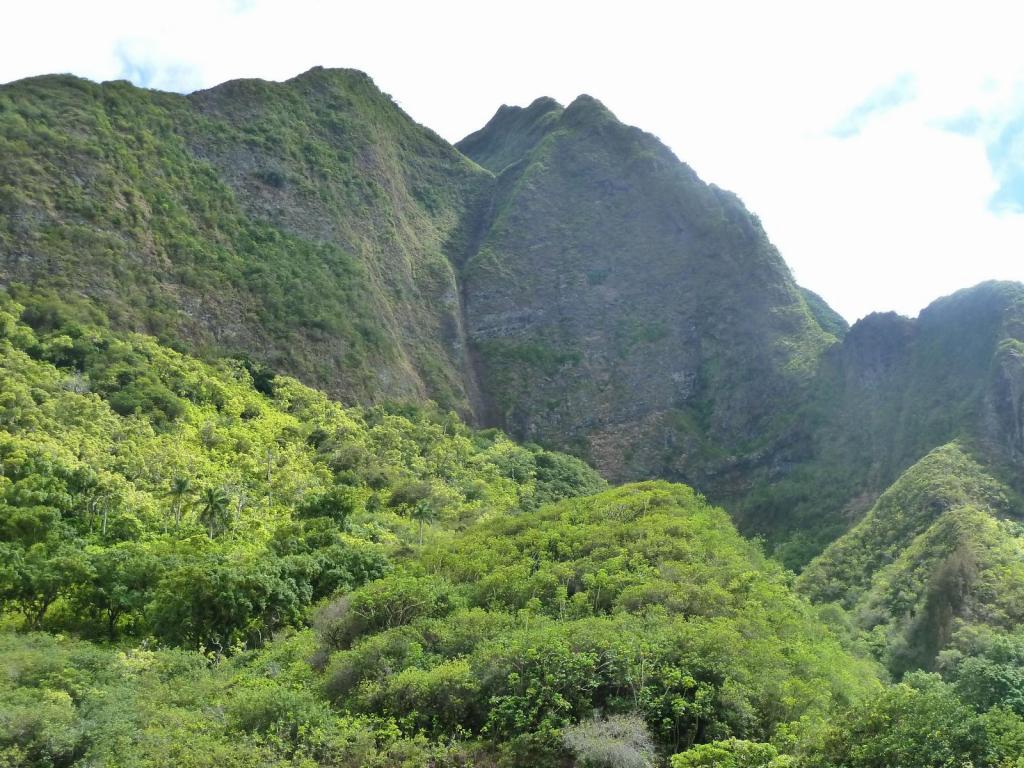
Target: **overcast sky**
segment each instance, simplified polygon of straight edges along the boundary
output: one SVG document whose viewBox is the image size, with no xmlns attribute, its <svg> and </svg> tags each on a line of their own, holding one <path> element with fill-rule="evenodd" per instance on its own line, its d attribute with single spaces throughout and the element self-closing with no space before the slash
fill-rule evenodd
<svg viewBox="0 0 1024 768">
<path fill-rule="evenodd" d="M 543 94 L 567 103 L 581 92 L 597 96 L 622 119 L 657 135 L 706 180 L 735 191 L 761 220 L 802 284 L 818 292 L 851 321 L 877 309 L 913 315 L 937 296 L 992 278 L 1024 280 L 1024 4 L 869 2 L 570 2 L 562 0 L 504 2 L 337 2 L 238 0 L 234 2 L 46 2 L 5 4 L 0 42 L 0 82 L 48 72 L 70 72 L 96 80 L 124 78 L 148 87 L 187 92 L 238 77 L 285 79 L 316 65 L 361 68 L 417 120 L 453 142 L 485 123 L 501 103 L 524 105 Z"/>
</svg>

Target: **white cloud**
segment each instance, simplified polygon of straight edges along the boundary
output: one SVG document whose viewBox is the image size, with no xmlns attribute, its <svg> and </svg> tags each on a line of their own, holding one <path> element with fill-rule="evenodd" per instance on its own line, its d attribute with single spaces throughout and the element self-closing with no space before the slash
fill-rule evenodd
<svg viewBox="0 0 1024 768">
<path fill-rule="evenodd" d="M 184 90 L 242 76 L 284 79 L 317 64 L 363 68 L 414 117 L 453 141 L 482 125 L 501 102 L 524 104 L 545 93 L 566 102 L 582 91 L 594 94 L 628 121 L 658 135 L 706 179 L 737 192 L 757 214 L 799 278 L 852 320 L 874 309 L 914 313 L 935 297 L 988 278 L 1024 279 L 1024 215 L 1005 205 L 998 213 L 989 204 L 1024 165 L 1010 146 L 1002 161 L 986 153 L 1003 135 L 1024 133 L 1024 54 L 1018 40 L 1024 13 L 1012 3 L 784 3 L 538 2 L 492 5 L 475 2 L 221 2 L 117 2 L 42 2 L 6 9 L 0 81 L 52 71 L 71 71 L 97 80 L 129 76 L 148 86 Z M 901 81 L 914 86 L 838 131 L 853 112 Z"/>
</svg>

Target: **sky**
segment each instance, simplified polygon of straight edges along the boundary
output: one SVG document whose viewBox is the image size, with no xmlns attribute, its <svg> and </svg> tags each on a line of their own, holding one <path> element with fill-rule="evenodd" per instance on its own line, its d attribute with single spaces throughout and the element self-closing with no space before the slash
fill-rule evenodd
<svg viewBox="0 0 1024 768">
<path fill-rule="evenodd" d="M 988 279 L 1024 279 L 1024 3 L 868 2 L 717 2 L 522 0 L 512 3 L 463 2 L 263 0 L 37 2 L 5 4 L 0 41 L 0 82 L 51 72 L 69 72 L 95 80 L 128 79 L 140 86 L 186 92 L 238 77 L 289 78 L 316 65 L 362 69 L 416 120 L 453 142 L 483 125 L 502 103 L 525 105 L 543 94 L 567 103 L 582 92 L 598 98 L 624 121 L 654 133 L 705 180 L 734 191 L 757 216 L 801 284 L 817 292 L 851 322 L 873 311 L 893 310 L 912 316 L 937 297 Z"/>
</svg>

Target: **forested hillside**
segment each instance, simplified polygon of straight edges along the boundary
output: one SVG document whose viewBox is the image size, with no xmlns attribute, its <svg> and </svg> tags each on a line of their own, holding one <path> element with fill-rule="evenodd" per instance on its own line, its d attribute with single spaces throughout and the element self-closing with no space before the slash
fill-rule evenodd
<svg viewBox="0 0 1024 768">
<path fill-rule="evenodd" d="M 531 507 L 560 496 L 602 488 L 601 478 L 575 458 L 517 446 L 498 433 L 471 433 L 454 414 L 420 410 L 346 409 L 288 377 L 272 377 L 229 359 L 214 368 L 160 346 L 151 337 L 114 335 L 82 308 L 30 296 L 25 306 L 4 298 L 0 457 L 5 604 L 33 628 L 67 629 L 89 637 L 152 636 L 172 644 L 225 652 L 302 621 L 303 610 L 318 599 L 385 573 L 394 552 L 419 540 L 427 521 L 455 529 L 484 514 Z"/>
<path fill-rule="evenodd" d="M 910 669 L 941 667 L 943 651 L 981 633 L 1012 631 L 1024 620 L 1024 530 L 1020 523 L 1024 510 L 1020 497 L 989 475 L 963 447 L 954 443 L 933 451 L 901 476 L 855 528 L 835 542 L 800 575 L 799 589 L 816 601 L 837 601 L 853 611 L 858 622 L 869 632 L 888 667 L 898 676 Z"/>
<path fill-rule="evenodd" d="M 852 747 L 890 756 L 889 737 L 871 730 L 877 717 L 910 718 L 899 737 L 943 755 L 978 754 L 978 765 L 1005 766 L 1024 739 L 1020 690 L 1011 677 L 1018 643 L 1010 622 L 962 626 L 934 665 L 946 679 L 913 676 L 883 694 L 884 671 L 869 656 L 890 662 L 906 645 L 899 633 L 874 631 L 863 638 L 839 605 L 818 610 L 791 591 L 786 573 L 735 532 L 726 514 L 686 487 L 657 481 L 602 491 L 604 481 L 575 458 L 516 445 L 499 433 L 469 431 L 455 415 L 422 408 L 345 408 L 293 380 L 232 359 L 203 364 L 143 336 L 112 332 L 94 307 L 22 291 L 2 298 L 2 449 L 0 753 L 6 765 L 408 765 L 657 765 L 672 757 L 672 765 L 875 765 L 845 759 Z M 952 447 L 935 460 L 965 474 L 948 496 L 979 498 L 1005 514 L 1010 497 Z M 966 724 L 937 742 L 929 729 L 952 712 Z M 828 569 L 838 556 L 815 565 L 800 579 L 805 592 Z"/>
<path fill-rule="evenodd" d="M 915 319 L 875 313 L 849 327 L 822 298 L 798 286 L 756 218 L 734 195 L 704 182 L 655 137 L 622 123 L 593 97 L 501 108 L 487 126 L 453 146 L 413 121 L 362 72 L 315 69 L 281 84 L 244 79 L 185 96 L 58 75 L 0 85 L 0 766 L 422 766 L 570 768 L 1024 768 L 1024 285 L 989 282 L 936 301 Z"/>
<path fill-rule="evenodd" d="M 755 216 L 733 195 L 704 182 L 654 137 L 622 123 L 596 99 L 582 96 L 567 107 L 544 97 L 526 108 L 503 107 L 485 127 L 453 147 L 411 120 L 361 72 L 315 69 L 284 83 L 238 80 L 187 97 L 62 76 L 36 78 L 0 87 L 0 281 L 86 296 L 117 328 L 152 333 L 170 346 L 215 360 L 225 355 L 246 358 L 353 403 L 436 402 L 472 422 L 577 454 L 615 481 L 659 476 L 686 481 L 730 508 L 746 531 L 766 536 L 787 564 L 798 568 L 849 527 L 898 475 L 931 450 L 961 436 L 989 441 L 997 460 L 1024 461 L 1020 360 L 1022 288 L 1014 284 L 989 284 L 938 302 L 915 320 L 877 314 L 849 329 L 821 298 L 798 287 Z"/>
</svg>

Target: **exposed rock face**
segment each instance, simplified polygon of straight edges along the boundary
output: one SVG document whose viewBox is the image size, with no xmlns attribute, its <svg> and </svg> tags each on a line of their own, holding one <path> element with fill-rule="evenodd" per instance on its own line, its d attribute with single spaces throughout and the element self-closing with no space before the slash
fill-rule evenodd
<svg viewBox="0 0 1024 768">
<path fill-rule="evenodd" d="M 502 107 L 488 126 L 457 145 L 480 163 L 499 173 L 489 230 L 463 269 L 467 330 L 477 350 L 481 382 L 489 407 L 487 416 L 522 437 L 577 449 L 612 478 L 670 474 L 706 486 L 713 476 L 745 462 L 762 460 L 785 431 L 780 424 L 803 392 L 821 352 L 836 340 L 817 323 L 788 269 L 756 220 L 733 195 L 705 184 L 654 137 L 620 123 L 597 101 L 584 95 L 563 109 L 548 98 L 523 109 Z"/>
</svg>

